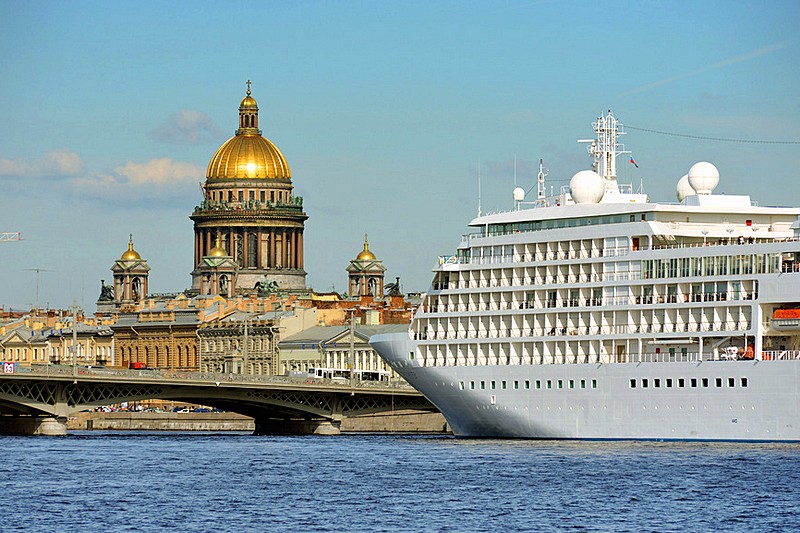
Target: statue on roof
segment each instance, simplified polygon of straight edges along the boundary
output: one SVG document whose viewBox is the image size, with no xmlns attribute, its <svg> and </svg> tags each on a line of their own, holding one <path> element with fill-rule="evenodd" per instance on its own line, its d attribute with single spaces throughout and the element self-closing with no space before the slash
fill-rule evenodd
<svg viewBox="0 0 800 533">
<path fill-rule="evenodd" d="M 111 301 L 114 299 L 113 294 L 113 287 L 105 284 L 105 280 L 101 280 L 101 292 L 98 301 Z"/>
</svg>

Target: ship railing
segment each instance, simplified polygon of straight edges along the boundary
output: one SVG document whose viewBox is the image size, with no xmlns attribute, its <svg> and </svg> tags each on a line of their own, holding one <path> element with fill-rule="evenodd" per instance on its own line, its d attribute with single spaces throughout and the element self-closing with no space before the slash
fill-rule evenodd
<svg viewBox="0 0 800 533">
<path fill-rule="evenodd" d="M 800 359 L 800 350 L 779 350 L 777 351 L 762 351 L 762 355 L 761 359 L 766 361 L 777 360 L 789 360 Z"/>
<path fill-rule="evenodd" d="M 662 334 L 674 337 L 676 333 L 714 332 L 742 334 L 748 331 L 748 322 L 727 321 L 725 322 L 714 322 L 658 324 L 589 325 L 574 323 L 560 324 L 549 326 L 544 326 L 517 328 L 493 328 L 489 329 L 427 330 L 423 332 L 415 332 L 413 336 L 414 340 L 434 340 L 502 338 L 509 339 L 545 337 L 624 335 L 628 336 L 637 335 L 646 338 L 656 338 Z M 684 336 L 676 341 L 685 340 Z M 669 336 L 663 342 L 669 342 Z"/>
</svg>

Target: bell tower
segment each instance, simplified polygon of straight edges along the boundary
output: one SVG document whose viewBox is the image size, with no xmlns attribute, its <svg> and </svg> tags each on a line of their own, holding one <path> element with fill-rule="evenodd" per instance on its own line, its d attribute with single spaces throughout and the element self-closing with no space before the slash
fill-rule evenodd
<svg viewBox="0 0 800 533">
<path fill-rule="evenodd" d="M 386 269 L 383 265 L 369 249 L 368 237 L 365 233 L 364 245 L 363 249 L 346 269 L 349 277 L 349 293 L 351 297 L 359 297 L 371 296 L 377 298 L 381 298 L 384 293 L 384 277 Z"/>
<path fill-rule="evenodd" d="M 140 254 L 134 250 L 131 233 L 127 249 L 111 268 L 114 277 L 113 300 L 116 304 L 127 303 L 136 303 L 146 299 L 148 292 L 148 278 L 150 269 L 146 260 L 141 258 Z"/>
</svg>

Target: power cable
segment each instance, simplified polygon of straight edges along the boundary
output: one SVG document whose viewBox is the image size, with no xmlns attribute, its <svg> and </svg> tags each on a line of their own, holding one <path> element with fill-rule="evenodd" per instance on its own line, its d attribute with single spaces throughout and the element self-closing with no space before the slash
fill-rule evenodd
<svg viewBox="0 0 800 533">
<path fill-rule="evenodd" d="M 634 127 L 629 125 L 625 125 L 626 129 L 671 136 L 686 138 L 705 140 L 724 142 L 746 143 L 755 144 L 788 144 L 786 145 L 800 144 L 800 141 L 770 140 L 737 139 L 701 136 L 662 131 L 658 130 Z"/>
</svg>

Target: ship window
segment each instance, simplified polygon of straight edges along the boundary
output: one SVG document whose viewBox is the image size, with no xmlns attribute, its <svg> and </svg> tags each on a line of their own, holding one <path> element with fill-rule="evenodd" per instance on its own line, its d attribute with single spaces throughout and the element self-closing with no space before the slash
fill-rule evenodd
<svg viewBox="0 0 800 533">
<path fill-rule="evenodd" d="M 541 389 L 541 382 L 540 380 L 536 380 L 535 384 L 535 388 L 537 389 Z"/>
<path fill-rule="evenodd" d="M 410 352 L 410 360 L 414 360 L 415 353 L 414 352 Z"/>
<path fill-rule="evenodd" d="M 659 388 L 660 388 L 661 384 L 661 380 L 658 378 L 657 378 L 653 380 L 654 384 L 654 387 Z"/>
<path fill-rule="evenodd" d="M 715 387 L 719 388 L 722 387 L 723 383 L 723 382 L 722 378 L 718 378 L 720 377 L 716 378 L 715 379 Z"/>
<path fill-rule="evenodd" d="M 501 380 L 501 389 L 505 390 L 507 387 L 507 383 L 504 379 L 502 382 Z"/>
<path fill-rule="evenodd" d="M 485 381 L 481 381 L 480 384 L 481 391 L 482 390 L 486 389 L 485 388 Z"/>
<path fill-rule="evenodd" d="M 519 381 L 516 381 L 515 379 L 514 384 L 514 390 L 519 389 Z"/>
<path fill-rule="evenodd" d="M 705 388 L 709 387 L 709 379 L 707 378 L 702 378 L 701 381 L 701 385 L 704 389 Z"/>
<path fill-rule="evenodd" d="M 492 390 L 496 389 L 496 381 L 492 380 L 491 383 L 491 388 Z"/>
<path fill-rule="evenodd" d="M 597 381 L 598 380 L 594 379 L 592 381 L 592 388 L 595 389 L 597 388 Z"/>
<path fill-rule="evenodd" d="M 551 380 L 547 380 L 547 389 L 552 389 L 552 382 Z"/>
<path fill-rule="evenodd" d="M 666 381 L 666 384 L 665 384 L 667 388 L 672 388 L 673 386 L 673 380 L 670 378 L 668 378 L 664 381 Z"/>
<path fill-rule="evenodd" d="M 525 389 L 530 389 L 530 382 L 529 380 L 525 380 L 524 385 Z"/>
<path fill-rule="evenodd" d="M 557 385 L 559 390 L 563 388 L 563 380 L 558 380 Z"/>
<path fill-rule="evenodd" d="M 470 389 L 473 390 L 475 389 L 475 383 L 476 382 L 472 381 L 470 383 Z"/>
<path fill-rule="evenodd" d="M 585 389 L 586 387 L 586 380 L 581 379 L 580 385 L 581 389 Z"/>
<path fill-rule="evenodd" d="M 748 385 L 748 378 L 746 377 L 742 377 L 740 380 L 741 387 L 747 387 Z"/>
<path fill-rule="evenodd" d="M 649 381 L 647 378 L 643 378 L 642 381 L 642 386 L 643 388 L 647 388 L 649 385 Z"/>
<path fill-rule="evenodd" d="M 464 383 L 465 382 L 461 381 L 459 383 L 459 388 L 460 390 L 464 390 L 465 386 L 464 387 Z"/>
<path fill-rule="evenodd" d="M 735 378 L 729 377 L 728 380 L 728 387 L 735 387 Z"/>
<path fill-rule="evenodd" d="M 692 388 L 696 388 L 697 386 L 697 379 L 695 378 L 691 378 L 690 381 L 690 385 Z"/>
<path fill-rule="evenodd" d="M 685 387 L 685 382 L 684 378 L 678 378 L 678 387 L 682 388 Z"/>
<path fill-rule="evenodd" d="M 574 380 L 569 380 L 569 388 L 572 389 L 574 388 Z"/>
</svg>

